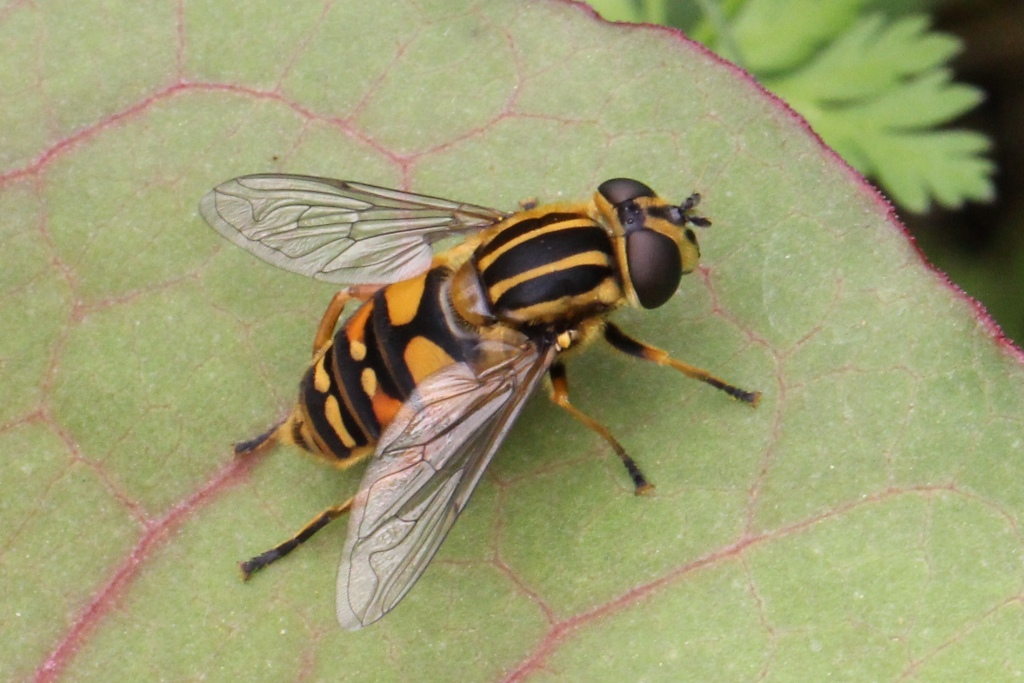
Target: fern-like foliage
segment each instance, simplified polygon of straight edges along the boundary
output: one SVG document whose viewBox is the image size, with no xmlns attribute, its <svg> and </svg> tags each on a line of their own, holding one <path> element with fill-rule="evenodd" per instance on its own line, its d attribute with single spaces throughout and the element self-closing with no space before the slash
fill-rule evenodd
<svg viewBox="0 0 1024 683">
<path fill-rule="evenodd" d="M 984 95 L 977 88 L 954 81 L 948 63 L 961 47 L 956 37 L 931 30 L 926 14 L 892 15 L 879 12 L 869 0 L 701 0 L 691 5 L 689 12 L 666 0 L 592 0 L 594 7 L 608 19 L 675 24 L 726 58 L 738 63 L 805 117 L 818 134 L 854 167 L 877 182 L 895 201 L 909 211 L 924 212 L 934 203 L 953 209 L 969 200 L 986 201 L 992 199 L 994 165 L 988 156 L 990 141 L 979 132 L 948 128 L 949 123 L 977 105 Z"/>
</svg>

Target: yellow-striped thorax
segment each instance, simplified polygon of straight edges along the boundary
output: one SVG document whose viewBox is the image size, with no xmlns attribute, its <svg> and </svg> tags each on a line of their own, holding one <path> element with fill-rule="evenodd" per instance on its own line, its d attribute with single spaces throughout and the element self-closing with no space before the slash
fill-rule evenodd
<svg viewBox="0 0 1024 683">
<path fill-rule="evenodd" d="M 696 237 L 689 225 L 707 226 L 707 220 L 690 214 L 700 197 L 695 195 L 680 205 L 673 205 L 658 197 L 649 187 L 634 180 L 620 178 L 603 182 L 589 204 L 554 204 L 515 213 L 480 234 L 471 257 L 457 268 L 452 288 L 455 308 L 471 325 L 484 326 L 499 323 L 526 330 L 548 326 L 565 329 L 586 319 L 601 316 L 626 302 L 646 308 L 660 307 L 676 292 L 682 275 L 695 269 L 700 257 Z"/>
</svg>

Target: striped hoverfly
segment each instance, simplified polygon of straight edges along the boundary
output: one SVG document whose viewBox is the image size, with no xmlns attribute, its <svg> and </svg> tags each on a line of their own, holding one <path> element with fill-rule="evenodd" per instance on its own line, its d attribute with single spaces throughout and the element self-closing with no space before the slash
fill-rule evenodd
<svg viewBox="0 0 1024 683">
<path fill-rule="evenodd" d="M 312 362 L 301 381 L 298 401 L 287 418 L 256 438 L 235 445 L 236 455 L 248 455 L 278 443 L 292 444 L 342 469 L 367 458 L 369 463 L 356 495 L 323 511 L 287 541 L 241 564 L 244 578 L 294 550 L 333 519 L 348 513 L 348 530 L 337 579 L 337 618 L 345 629 L 359 629 L 381 618 L 405 596 L 437 551 L 528 398 L 548 374 L 552 401 L 602 437 L 624 463 L 638 494 L 651 488 L 644 475 L 608 429 L 570 403 L 563 354 L 600 337 L 620 352 L 676 369 L 754 407 L 761 394 L 740 389 L 631 337 L 605 318 L 626 303 L 651 310 L 667 302 L 700 258 L 694 229 L 711 223 L 693 212 L 701 197 L 695 193 L 680 204 L 668 203 L 639 181 L 619 177 L 602 183 L 589 202 L 528 206 L 514 213 L 358 183 L 299 175 L 263 174 L 240 177 L 219 185 L 202 199 L 199 213 L 223 237 L 275 266 L 325 281 L 349 285 L 334 296 L 315 333 Z M 435 253 L 431 244 L 454 235 L 465 238 L 458 246 Z M 362 303 L 339 327 L 342 310 L 352 300 Z"/>
</svg>

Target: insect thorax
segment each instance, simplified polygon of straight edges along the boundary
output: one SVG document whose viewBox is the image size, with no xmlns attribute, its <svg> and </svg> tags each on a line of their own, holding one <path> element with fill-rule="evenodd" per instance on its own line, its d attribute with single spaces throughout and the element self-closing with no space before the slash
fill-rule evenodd
<svg viewBox="0 0 1024 683">
<path fill-rule="evenodd" d="M 476 312 L 490 315 L 496 321 L 518 328 L 546 325 L 572 325 L 581 320 L 603 314 L 625 301 L 611 239 L 605 229 L 584 214 L 572 212 L 546 212 L 512 219 L 479 245 L 456 279 L 478 289 L 469 295 Z M 471 269 L 479 284 L 471 283 L 467 269 Z"/>
</svg>

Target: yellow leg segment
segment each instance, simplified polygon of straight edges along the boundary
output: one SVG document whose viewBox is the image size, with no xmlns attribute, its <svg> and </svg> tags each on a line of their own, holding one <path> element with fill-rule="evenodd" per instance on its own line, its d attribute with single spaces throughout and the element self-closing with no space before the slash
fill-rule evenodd
<svg viewBox="0 0 1024 683">
<path fill-rule="evenodd" d="M 553 364 L 549 372 L 552 384 L 551 400 L 557 405 L 564 409 L 577 420 L 599 435 L 609 444 L 625 466 L 634 484 L 636 494 L 640 495 L 653 488 L 634 461 L 606 427 L 574 406 L 569 402 L 567 379 L 565 367 L 561 362 Z"/>
<path fill-rule="evenodd" d="M 729 384 L 711 374 L 707 371 L 672 358 L 667 352 L 630 337 L 613 324 L 607 323 L 604 330 L 605 338 L 613 347 L 629 355 L 675 369 L 685 375 L 706 383 L 723 391 L 730 396 L 746 403 L 753 407 L 758 405 L 761 395 L 759 391 L 748 391 Z"/>
<path fill-rule="evenodd" d="M 365 302 L 372 297 L 375 292 L 383 287 L 383 285 L 356 285 L 337 292 L 332 299 L 319 324 L 313 343 L 313 354 L 314 358 L 333 337 L 340 316 L 346 304 L 353 299 Z"/>
</svg>

